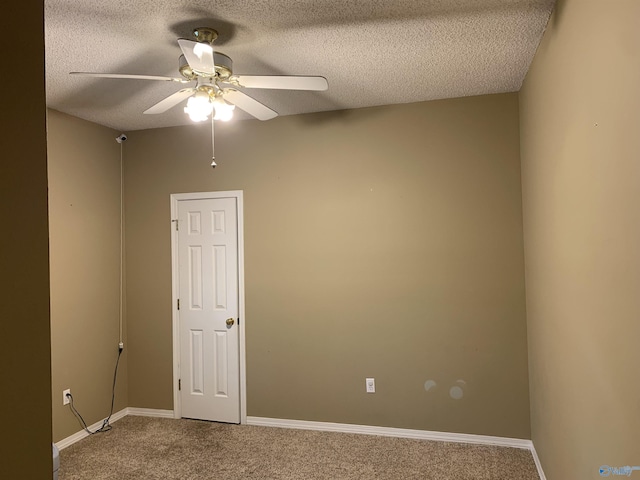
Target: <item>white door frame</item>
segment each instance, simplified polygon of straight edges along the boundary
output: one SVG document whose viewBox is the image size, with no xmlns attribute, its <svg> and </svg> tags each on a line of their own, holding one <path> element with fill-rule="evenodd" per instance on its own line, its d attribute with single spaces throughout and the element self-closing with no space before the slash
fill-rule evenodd
<svg viewBox="0 0 640 480">
<path fill-rule="evenodd" d="M 178 202 L 184 200 L 192 200 L 226 198 L 235 198 L 237 203 L 238 251 L 238 310 L 239 316 L 238 325 L 239 333 L 240 401 L 240 423 L 245 425 L 247 421 L 246 408 L 246 366 L 245 343 L 245 326 L 246 322 L 244 292 L 244 260 L 243 191 L 238 190 L 234 191 L 186 193 L 178 194 L 171 194 L 171 247 L 172 269 L 172 320 L 173 342 L 173 384 L 174 418 L 178 419 L 182 417 L 181 398 L 178 386 L 180 375 L 180 341 L 179 318 L 177 305 L 179 289 L 178 250 L 178 234 L 175 223 L 178 217 Z"/>
</svg>

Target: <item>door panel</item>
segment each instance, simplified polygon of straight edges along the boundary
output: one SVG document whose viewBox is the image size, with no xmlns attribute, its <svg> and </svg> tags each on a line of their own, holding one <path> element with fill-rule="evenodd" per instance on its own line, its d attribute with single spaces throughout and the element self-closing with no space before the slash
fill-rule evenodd
<svg viewBox="0 0 640 480">
<path fill-rule="evenodd" d="M 181 303 L 179 312 L 181 400 L 182 417 L 234 423 L 240 423 L 240 402 L 238 310 L 239 306 L 238 287 L 238 259 L 237 204 L 235 198 L 216 198 L 178 201 L 178 242 L 179 296 Z M 233 319 L 233 324 L 227 324 L 227 319 Z"/>
</svg>

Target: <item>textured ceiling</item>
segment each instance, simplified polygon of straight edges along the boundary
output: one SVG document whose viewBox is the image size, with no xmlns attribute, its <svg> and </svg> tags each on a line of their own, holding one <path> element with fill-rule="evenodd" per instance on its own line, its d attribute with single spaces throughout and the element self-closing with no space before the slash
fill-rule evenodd
<svg viewBox="0 0 640 480">
<path fill-rule="evenodd" d="M 215 49 L 232 57 L 236 74 L 320 75 L 327 78 L 330 90 L 323 92 L 248 90 L 248 94 L 284 115 L 422 101 L 519 90 L 556 0 L 221 0 L 45 0 L 47 103 L 51 108 L 123 131 L 188 124 L 189 120 L 182 110 L 182 104 L 161 115 L 142 115 L 143 111 L 183 87 L 176 83 L 69 76 L 70 71 L 178 76 L 177 65 L 180 52 L 176 38 L 190 38 L 193 27 L 210 25 L 221 33 Z"/>
</svg>

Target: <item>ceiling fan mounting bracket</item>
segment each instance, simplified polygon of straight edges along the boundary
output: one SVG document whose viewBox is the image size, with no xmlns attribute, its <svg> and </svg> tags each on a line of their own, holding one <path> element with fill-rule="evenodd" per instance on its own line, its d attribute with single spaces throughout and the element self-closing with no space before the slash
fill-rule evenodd
<svg viewBox="0 0 640 480">
<path fill-rule="evenodd" d="M 218 33 L 215 29 L 207 27 L 198 27 L 193 30 L 194 36 L 198 42 L 205 42 L 211 44 L 218 38 Z"/>
</svg>

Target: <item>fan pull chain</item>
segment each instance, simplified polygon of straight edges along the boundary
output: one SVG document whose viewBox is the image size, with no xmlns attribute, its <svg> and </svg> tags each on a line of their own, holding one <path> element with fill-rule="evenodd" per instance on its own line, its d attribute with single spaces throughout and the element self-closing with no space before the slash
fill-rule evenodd
<svg viewBox="0 0 640 480">
<path fill-rule="evenodd" d="M 211 167 L 214 168 L 218 165 L 215 161 L 215 155 L 214 134 L 214 116 L 212 113 L 211 118 L 211 136 L 212 156 L 212 160 Z"/>
</svg>

